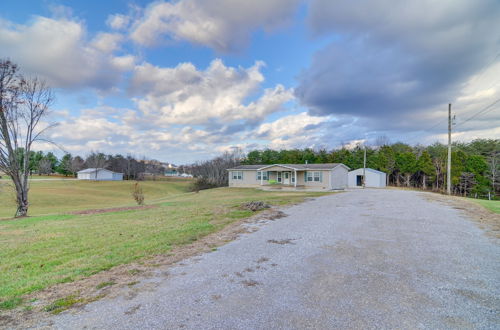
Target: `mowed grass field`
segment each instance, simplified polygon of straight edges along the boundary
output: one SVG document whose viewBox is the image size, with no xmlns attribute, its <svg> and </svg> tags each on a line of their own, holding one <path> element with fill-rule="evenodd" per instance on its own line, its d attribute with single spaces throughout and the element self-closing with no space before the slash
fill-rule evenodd
<svg viewBox="0 0 500 330">
<path fill-rule="evenodd" d="M 130 191 L 136 181 L 103 181 L 99 182 L 57 179 L 40 179 L 36 176 L 30 182 L 30 201 L 29 216 L 57 214 L 67 212 L 111 207 L 130 206 L 135 204 Z M 139 183 L 144 192 L 146 203 L 151 203 L 160 198 L 164 198 L 174 194 L 184 193 L 192 180 L 180 178 L 169 178 L 164 181 L 143 181 Z M 16 208 L 14 191 L 10 182 L 3 179 L 0 183 L 0 219 L 14 216 Z"/>
<path fill-rule="evenodd" d="M 220 188 L 191 193 L 184 192 L 188 182 L 175 180 L 167 182 L 141 182 L 145 192 L 147 204 L 156 206 L 152 208 L 94 214 L 74 215 L 67 212 L 78 209 L 120 206 L 126 204 L 133 205 L 130 195 L 131 182 L 83 182 L 73 181 L 66 183 L 51 181 L 32 185 L 32 218 L 0 220 L 0 308 L 11 308 L 21 303 L 23 295 L 46 288 L 56 283 L 69 282 L 109 269 L 114 266 L 168 252 L 174 247 L 190 243 L 208 234 L 216 231 L 235 220 L 250 216 L 253 212 L 239 208 L 243 202 L 260 200 L 277 206 L 302 201 L 305 197 L 321 196 L 325 193 L 297 192 L 271 192 L 252 189 Z M 13 205 L 1 203 L 0 211 L 4 216 L 12 213 Z"/>
<path fill-rule="evenodd" d="M 499 214 L 500 214 L 500 201 L 496 200 L 489 200 L 471 199 L 475 202 L 486 208 L 492 212 Z"/>
</svg>

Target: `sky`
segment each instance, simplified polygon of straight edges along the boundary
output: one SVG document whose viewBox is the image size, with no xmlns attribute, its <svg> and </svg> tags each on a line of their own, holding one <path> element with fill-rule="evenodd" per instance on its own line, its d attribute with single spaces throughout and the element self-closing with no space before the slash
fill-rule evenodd
<svg viewBox="0 0 500 330">
<path fill-rule="evenodd" d="M 8 58 L 19 65 L 25 75 L 43 77 L 54 90 L 56 97 L 50 115 L 43 124 L 59 123 L 45 136 L 56 144 L 39 143 L 35 149 L 84 156 L 92 151 L 126 154 L 179 164 L 208 159 L 226 151 L 272 148 L 335 148 L 360 144 L 375 146 L 381 139 L 412 144 L 428 144 L 447 141 L 447 114 L 449 102 L 456 117 L 453 132 L 453 140 L 468 141 L 477 138 L 500 138 L 500 97 L 500 0 L 357 0 L 207 0 L 143 1 L 115 0 L 59 1 L 1 0 L 0 5 L 0 58 Z"/>
</svg>

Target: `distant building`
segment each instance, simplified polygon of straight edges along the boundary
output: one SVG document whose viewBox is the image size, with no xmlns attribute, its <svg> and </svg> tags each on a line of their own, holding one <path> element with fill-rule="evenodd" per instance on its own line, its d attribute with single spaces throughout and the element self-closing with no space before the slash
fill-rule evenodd
<svg viewBox="0 0 500 330">
<path fill-rule="evenodd" d="M 117 173 L 106 169 L 100 168 L 88 168 L 77 173 L 77 178 L 80 180 L 84 180 L 107 181 L 123 181 L 123 173 Z"/>
<path fill-rule="evenodd" d="M 378 188 L 382 188 L 386 187 L 386 173 L 376 170 L 369 168 L 365 168 L 366 182 L 365 186 L 368 187 Z M 359 187 L 363 187 L 363 167 L 349 172 L 348 175 L 348 186 L 352 188 Z"/>
<path fill-rule="evenodd" d="M 164 167 L 166 168 L 165 171 L 164 175 L 167 176 L 179 176 L 180 174 L 178 170 L 178 167 L 172 164 L 168 164 Z"/>
</svg>

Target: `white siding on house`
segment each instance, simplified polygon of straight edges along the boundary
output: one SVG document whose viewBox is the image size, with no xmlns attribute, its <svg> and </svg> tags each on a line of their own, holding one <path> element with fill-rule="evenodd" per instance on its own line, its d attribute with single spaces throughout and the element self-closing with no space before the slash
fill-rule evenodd
<svg viewBox="0 0 500 330">
<path fill-rule="evenodd" d="M 347 180 L 348 170 L 346 167 L 342 166 L 338 166 L 332 170 L 331 175 L 331 189 L 343 189 L 347 188 Z"/>
<path fill-rule="evenodd" d="M 281 165 L 262 166 L 256 169 L 242 169 L 238 168 L 229 170 L 229 187 L 258 187 L 262 185 L 269 185 L 269 181 L 273 181 L 279 185 L 290 186 L 295 186 L 294 182 L 295 172 L 297 175 L 297 186 L 304 187 L 308 187 L 316 189 L 324 189 L 328 190 L 337 189 L 345 189 L 347 186 L 347 177 L 348 169 L 344 164 L 340 164 L 330 169 L 313 168 L 305 170 L 303 169 L 294 169 L 292 165 L 285 166 Z M 268 180 L 259 180 L 259 173 L 261 168 L 263 172 L 268 172 Z M 290 176 L 286 184 L 285 177 L 286 173 Z M 281 174 L 282 180 L 278 182 L 278 174 Z M 312 180 L 306 180 L 308 175 Z"/>
</svg>

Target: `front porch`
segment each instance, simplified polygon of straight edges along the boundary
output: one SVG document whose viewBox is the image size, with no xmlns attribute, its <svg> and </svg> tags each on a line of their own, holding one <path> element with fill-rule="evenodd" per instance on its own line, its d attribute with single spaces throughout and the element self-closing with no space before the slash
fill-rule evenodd
<svg viewBox="0 0 500 330">
<path fill-rule="evenodd" d="M 305 188 L 304 171 L 297 170 L 281 169 L 280 170 L 273 168 L 272 170 L 262 171 L 257 171 L 257 181 L 259 182 L 260 186 L 271 187 L 275 189 L 278 189 L 286 187 L 297 188 Z"/>
</svg>

